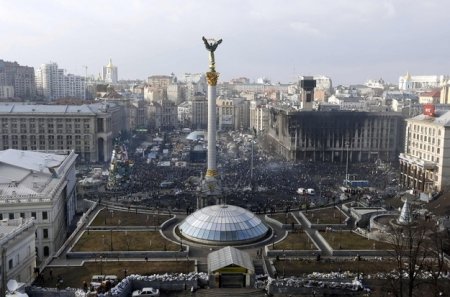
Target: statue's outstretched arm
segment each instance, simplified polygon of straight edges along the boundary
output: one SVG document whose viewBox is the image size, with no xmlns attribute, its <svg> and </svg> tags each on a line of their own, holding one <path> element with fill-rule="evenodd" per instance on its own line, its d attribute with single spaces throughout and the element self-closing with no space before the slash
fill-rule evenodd
<svg viewBox="0 0 450 297">
<path fill-rule="evenodd" d="M 207 50 L 210 50 L 210 46 L 206 38 L 203 36 L 202 39 L 204 43 Z"/>
</svg>

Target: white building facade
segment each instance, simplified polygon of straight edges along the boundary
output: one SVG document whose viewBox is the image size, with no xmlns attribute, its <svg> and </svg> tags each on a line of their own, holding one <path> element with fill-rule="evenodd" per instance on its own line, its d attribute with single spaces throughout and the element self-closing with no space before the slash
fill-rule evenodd
<svg viewBox="0 0 450 297">
<path fill-rule="evenodd" d="M 57 63 L 49 63 L 47 64 L 43 64 L 37 69 L 35 74 L 36 80 L 36 86 L 37 94 L 42 96 L 49 100 L 53 100 L 61 98 L 85 98 L 86 86 L 84 77 L 71 74 L 66 74 L 64 69 L 59 69 Z"/>
<path fill-rule="evenodd" d="M 255 100 L 254 100 L 250 102 L 250 129 L 254 131 L 258 134 L 262 132 L 263 131 L 267 131 L 267 130 L 269 126 L 269 109 L 267 105 Z"/>
<path fill-rule="evenodd" d="M 75 162 L 77 155 L 72 151 L 67 151 L 62 154 L 25 151 L 8 149 L 0 152 L 0 218 L 12 220 L 20 218 L 24 219 L 35 218 L 36 232 L 36 254 L 38 263 L 43 263 L 55 254 L 64 242 L 68 234 L 69 227 L 72 223 L 76 209 L 76 189 Z"/>
<path fill-rule="evenodd" d="M 110 59 L 108 64 L 102 68 L 102 78 L 104 82 L 113 84 L 117 84 L 118 80 L 118 68 L 112 64 L 112 59 Z"/>
<path fill-rule="evenodd" d="M 449 78 L 449 76 L 441 75 L 431 75 L 413 76 L 408 73 L 405 75 L 399 77 L 399 90 L 422 90 L 441 87 L 445 85 Z"/>
<path fill-rule="evenodd" d="M 7 219 L 0 220 L 0 279 L 13 280 L 29 284 L 34 280 L 34 268 L 36 267 L 35 234 L 36 226 L 33 218 L 24 219 L 20 218 L 11 220 Z M 1 282 L 0 284 L 0 289 L 4 292 L 7 288 L 1 288 Z"/>
<path fill-rule="evenodd" d="M 422 114 L 406 120 L 405 151 L 399 156 L 401 175 L 400 182 L 405 187 L 427 193 L 432 193 L 440 191 L 450 186 L 450 111 L 442 111 L 438 110 L 432 115 Z"/>
</svg>

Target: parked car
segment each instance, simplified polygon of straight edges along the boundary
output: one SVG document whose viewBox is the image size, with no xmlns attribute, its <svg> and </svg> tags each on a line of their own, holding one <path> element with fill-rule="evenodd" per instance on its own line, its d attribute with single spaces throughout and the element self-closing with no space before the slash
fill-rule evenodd
<svg viewBox="0 0 450 297">
<path fill-rule="evenodd" d="M 105 275 L 93 275 L 91 279 L 90 286 L 96 289 L 101 286 L 102 283 L 105 279 Z"/>
<path fill-rule="evenodd" d="M 105 282 L 108 281 L 110 281 L 113 286 L 117 284 L 118 282 L 118 277 L 115 275 L 106 275 L 105 278 Z"/>
<path fill-rule="evenodd" d="M 138 290 L 133 291 L 132 296 L 133 297 L 159 297 L 160 295 L 159 289 L 154 288 L 150 287 L 145 287 L 144 289 Z"/>
</svg>

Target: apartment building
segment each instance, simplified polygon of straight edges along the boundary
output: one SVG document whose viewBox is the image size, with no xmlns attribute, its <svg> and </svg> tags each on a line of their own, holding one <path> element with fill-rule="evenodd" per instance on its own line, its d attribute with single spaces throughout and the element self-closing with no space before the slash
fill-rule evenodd
<svg viewBox="0 0 450 297">
<path fill-rule="evenodd" d="M 69 227 L 72 223 L 76 209 L 76 189 L 75 162 L 77 155 L 72 151 L 65 151 L 60 154 L 52 153 L 44 153 L 20 150 L 9 149 L 0 151 L 0 220 L 6 219 L 10 220 L 35 218 L 36 234 L 32 233 L 36 240 L 36 249 L 30 250 L 36 253 L 38 263 L 43 263 L 61 247 L 66 238 Z"/>
<path fill-rule="evenodd" d="M 82 162 L 104 162 L 110 159 L 113 147 L 112 142 L 122 129 L 126 122 L 123 118 L 122 107 L 116 104 L 103 102 L 87 105 L 48 105 L 0 104 L 0 129 L 1 133 L 0 142 L 0 150 L 13 149 L 39 151 L 74 150 Z"/>
<path fill-rule="evenodd" d="M 43 96 L 49 101 L 62 98 L 85 98 L 86 92 L 85 78 L 81 76 L 70 74 L 66 74 L 66 70 L 59 68 L 57 63 L 49 63 L 47 64 L 42 64 L 36 71 L 36 82 L 37 94 Z"/>
<path fill-rule="evenodd" d="M 8 62 L 0 59 L 0 98 L 10 98 L 14 97 L 18 98 L 27 99 L 34 98 L 36 94 L 35 78 L 34 67 L 22 66 L 15 62 Z"/>
</svg>

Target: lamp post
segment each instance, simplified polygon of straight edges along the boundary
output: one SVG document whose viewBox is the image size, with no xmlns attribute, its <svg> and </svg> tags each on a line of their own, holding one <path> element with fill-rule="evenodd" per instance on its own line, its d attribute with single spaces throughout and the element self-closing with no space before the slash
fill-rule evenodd
<svg viewBox="0 0 450 297">
<path fill-rule="evenodd" d="M 113 231 L 111 228 L 110 233 L 110 248 L 112 252 L 113 250 Z"/>
<path fill-rule="evenodd" d="M 182 230 L 180 227 L 180 251 L 183 251 L 182 242 Z"/>
<path fill-rule="evenodd" d="M 103 273 L 103 269 L 102 264 L 103 264 L 102 260 L 103 258 L 101 254 L 100 256 L 100 272 L 101 276 Z"/>
<path fill-rule="evenodd" d="M 348 172 L 349 156 L 349 147 L 350 145 L 348 141 L 345 144 L 347 149 L 346 164 L 345 182 L 346 187 L 347 186 L 348 180 Z"/>
<path fill-rule="evenodd" d="M 190 256 L 186 255 L 186 269 L 184 279 L 184 290 L 188 289 L 187 288 L 187 279 L 188 269 L 189 257 Z"/>
<path fill-rule="evenodd" d="M 251 140 L 251 162 L 250 179 L 250 185 L 252 188 L 253 174 L 253 167 L 254 151 L 254 140 Z"/>
</svg>

